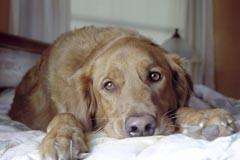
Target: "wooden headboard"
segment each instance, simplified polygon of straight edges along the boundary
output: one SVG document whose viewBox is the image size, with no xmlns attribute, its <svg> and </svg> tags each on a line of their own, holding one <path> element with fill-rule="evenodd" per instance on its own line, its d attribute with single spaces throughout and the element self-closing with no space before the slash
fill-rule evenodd
<svg viewBox="0 0 240 160">
<path fill-rule="evenodd" d="M 50 45 L 47 43 L 43 42 L 35 40 L 34 40 L 27 38 L 14 35 L 6 33 L 0 32 L 0 47 L 13 49 L 17 50 L 21 50 L 30 52 L 38 54 L 40 54 Z"/>
<path fill-rule="evenodd" d="M 0 88 L 11 87 L 16 87 L 27 70 L 33 65 L 34 65 L 39 58 L 41 53 L 47 48 L 48 48 L 50 44 L 18 36 L 0 32 Z"/>
</svg>

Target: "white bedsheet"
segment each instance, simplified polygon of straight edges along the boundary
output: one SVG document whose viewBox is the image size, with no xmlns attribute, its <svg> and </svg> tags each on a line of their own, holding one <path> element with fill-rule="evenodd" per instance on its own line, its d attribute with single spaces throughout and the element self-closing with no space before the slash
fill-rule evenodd
<svg viewBox="0 0 240 160">
<path fill-rule="evenodd" d="M 93 149 L 87 160 L 160 160 L 158 159 L 165 160 L 224 160 L 228 159 L 235 160 L 240 160 L 240 154 L 239 150 L 240 144 L 240 134 L 236 134 L 228 137 L 222 137 L 215 140 L 211 142 L 203 140 L 198 140 L 187 137 L 181 134 L 177 134 L 164 137 L 156 136 L 151 137 L 135 138 L 129 138 L 121 140 L 110 140 L 100 144 L 96 145 Z"/>
<path fill-rule="evenodd" d="M 86 160 L 160 160 L 216 160 L 240 160 L 240 154 L 239 150 L 240 146 L 240 133 L 231 136 L 219 138 L 213 141 L 198 140 L 190 138 L 181 134 L 177 134 L 163 137 L 164 136 L 158 136 L 134 138 L 128 138 L 120 140 L 99 136 L 92 139 L 90 145 L 92 148 L 91 153 L 84 155 Z M 0 132 L 0 160 L 40 160 L 41 158 L 38 150 L 38 146 L 43 137 L 44 137 L 45 133 L 38 131 L 17 131 L 12 130 L 4 132 Z M 2 130 L 2 124 L 0 127 Z"/>
<path fill-rule="evenodd" d="M 80 156 L 87 160 L 161 160 L 224 160 L 228 159 L 233 160 L 240 160 L 240 133 L 237 133 L 231 136 L 218 138 L 213 141 L 199 140 L 190 138 L 181 134 L 177 134 L 163 137 L 163 136 L 142 137 L 136 138 L 128 138 L 120 140 L 106 137 L 100 133 L 90 137 L 91 152 Z M 0 113 L 0 160 L 41 160 L 38 149 L 38 146 L 45 134 L 44 132 L 31 130 L 22 124 L 18 122 L 11 121 L 6 115 Z M 192 99 L 191 104 L 195 106 L 197 105 L 211 108 L 216 106 L 227 109 L 234 112 L 234 116 L 238 118 L 240 105 L 239 101 L 231 100 L 203 86 L 195 86 L 195 95 Z M 5 103 L 9 103 L 12 99 L 6 96 L 4 98 L 0 97 L 0 109 L 7 106 Z M 5 108 L 1 110 L 5 113 L 8 109 Z M 9 102 L 5 102 L 7 98 Z"/>
</svg>

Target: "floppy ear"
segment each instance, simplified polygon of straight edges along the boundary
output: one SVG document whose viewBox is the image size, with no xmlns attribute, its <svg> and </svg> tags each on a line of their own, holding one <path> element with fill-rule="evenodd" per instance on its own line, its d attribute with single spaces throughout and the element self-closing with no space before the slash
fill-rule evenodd
<svg viewBox="0 0 240 160">
<path fill-rule="evenodd" d="M 72 104 L 69 109 L 71 113 L 75 115 L 75 116 L 82 124 L 86 129 L 91 130 L 95 125 L 95 117 L 97 106 L 95 97 L 93 92 L 92 79 L 88 76 L 84 74 L 78 73 L 77 72 L 69 81 L 71 91 L 65 94 L 72 94 L 71 96 L 73 99 L 71 97 L 70 101 L 72 101 L 70 103 Z M 70 95 L 68 95 L 69 98 Z"/>
<path fill-rule="evenodd" d="M 173 86 L 176 92 L 177 99 L 178 103 L 178 107 L 180 107 L 187 106 L 191 94 L 193 90 L 193 86 L 192 81 L 189 75 L 184 68 L 182 64 L 182 58 L 179 56 L 175 54 L 173 54 L 167 53 L 166 56 L 172 69 L 173 75 Z"/>
</svg>

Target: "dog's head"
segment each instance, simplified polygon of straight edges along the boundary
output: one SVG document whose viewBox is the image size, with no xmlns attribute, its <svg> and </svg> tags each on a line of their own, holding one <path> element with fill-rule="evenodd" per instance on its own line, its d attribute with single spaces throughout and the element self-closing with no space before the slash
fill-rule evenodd
<svg viewBox="0 0 240 160">
<path fill-rule="evenodd" d="M 179 57 L 168 53 L 160 47 L 149 40 L 144 38 L 133 36 L 126 36 L 119 39 L 106 46 L 94 51 L 93 55 L 75 75 L 75 87 L 81 96 L 79 108 L 73 113 L 87 126 L 96 127 L 96 129 L 101 129 L 105 131 L 108 136 L 119 138 L 137 136 L 147 136 L 161 134 L 168 134 L 174 131 L 173 119 L 176 118 L 170 113 L 174 113 L 178 108 L 186 105 L 188 101 L 192 88 L 192 84 L 190 78 L 181 65 L 181 61 Z"/>
</svg>

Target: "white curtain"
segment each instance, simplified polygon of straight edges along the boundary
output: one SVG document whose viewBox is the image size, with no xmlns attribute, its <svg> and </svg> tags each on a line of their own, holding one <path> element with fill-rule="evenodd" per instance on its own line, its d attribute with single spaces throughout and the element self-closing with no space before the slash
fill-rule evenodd
<svg viewBox="0 0 240 160">
<path fill-rule="evenodd" d="M 201 60 L 201 67 L 199 75 L 200 79 L 199 78 L 198 83 L 201 83 L 206 85 L 209 87 L 214 89 L 214 48 L 213 27 L 213 1 L 211 0 L 188 0 L 187 5 L 187 15 L 185 31 L 185 37 L 188 42 L 188 43 L 192 45 L 194 50 L 199 54 L 200 54 Z"/>
<path fill-rule="evenodd" d="M 65 31 L 69 30 L 70 26 L 71 13 L 70 8 L 70 0 L 11 0 L 11 16 L 10 29 L 11 33 L 39 40 L 48 42 L 52 42 L 58 36 Z"/>
</svg>

